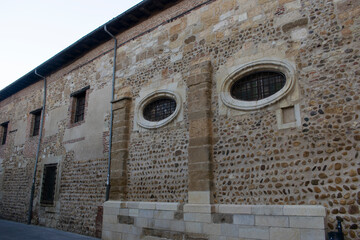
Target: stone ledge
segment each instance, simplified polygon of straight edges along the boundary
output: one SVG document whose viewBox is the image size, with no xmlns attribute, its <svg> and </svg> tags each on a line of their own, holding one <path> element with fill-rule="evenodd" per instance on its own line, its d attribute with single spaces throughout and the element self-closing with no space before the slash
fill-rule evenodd
<svg viewBox="0 0 360 240">
<path fill-rule="evenodd" d="M 286 205 L 288 206 L 283 206 L 283 213 L 284 215 L 295 216 L 314 216 L 325 217 L 326 215 L 326 211 L 325 207 L 321 206 L 305 205 Z"/>
</svg>

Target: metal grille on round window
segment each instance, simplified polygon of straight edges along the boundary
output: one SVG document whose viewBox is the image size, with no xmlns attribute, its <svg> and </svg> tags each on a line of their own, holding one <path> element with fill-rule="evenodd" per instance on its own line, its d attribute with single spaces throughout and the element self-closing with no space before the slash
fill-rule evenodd
<svg viewBox="0 0 360 240">
<path fill-rule="evenodd" d="M 268 97 L 274 94 L 280 90 L 284 87 L 286 82 L 286 78 L 284 74 L 277 72 L 265 71 L 257 72 L 246 76 L 238 80 L 232 85 L 231 90 L 231 96 L 236 99 L 246 101 L 255 101 L 263 99 Z"/>
<path fill-rule="evenodd" d="M 161 98 L 147 104 L 143 111 L 143 117 L 147 120 L 153 122 L 161 121 L 161 120 L 165 119 L 175 112 L 176 106 L 176 102 L 174 99 L 168 98 Z"/>
</svg>

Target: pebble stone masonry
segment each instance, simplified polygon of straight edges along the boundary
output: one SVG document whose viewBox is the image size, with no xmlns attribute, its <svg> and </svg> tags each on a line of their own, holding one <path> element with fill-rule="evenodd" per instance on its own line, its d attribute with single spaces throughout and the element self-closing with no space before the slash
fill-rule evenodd
<svg viewBox="0 0 360 240">
<path fill-rule="evenodd" d="M 36 179 L 33 223 L 111 240 L 119 239 L 130 240 L 134 239 L 153 240 L 165 239 L 184 240 L 325 240 L 327 232 L 336 230 L 336 216 L 343 217 L 345 240 L 360 240 L 360 191 L 359 187 L 360 165 L 359 157 L 360 145 L 360 70 L 359 66 L 360 38 L 360 0 L 185 0 L 152 15 L 139 24 L 116 36 L 119 43 L 126 42 L 117 47 L 115 90 L 114 102 L 110 103 L 113 57 L 111 40 L 48 77 L 48 103 L 46 109 L 44 136 Z M 0 102 L 0 124 L 9 121 L 8 143 L 0 146 L 0 217 L 22 222 L 26 220 L 37 137 L 30 136 L 32 122 L 30 112 L 41 107 L 42 97 L 42 82 L 38 82 Z M 286 71 L 292 81 L 286 93 L 277 98 L 273 96 L 271 103 L 261 102 L 261 108 L 243 102 L 239 109 L 223 102 L 224 86 L 232 77 L 254 69 Z M 139 103 L 155 91 L 176 93 L 179 112 L 168 124 L 157 128 L 148 128 L 138 125 Z M 54 207 L 40 205 L 40 196 L 43 168 L 46 163 L 59 163 Z M 71 124 L 72 99 L 69 95 L 87 86 L 85 113 L 85 120 L 77 124 Z M 111 156 L 111 178 L 110 201 L 104 202 L 111 103 L 113 108 L 113 134 Z"/>
</svg>

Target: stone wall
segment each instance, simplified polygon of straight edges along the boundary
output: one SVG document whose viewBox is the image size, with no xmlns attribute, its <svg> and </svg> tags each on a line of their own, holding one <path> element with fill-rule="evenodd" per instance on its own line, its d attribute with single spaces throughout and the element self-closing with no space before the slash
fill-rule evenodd
<svg viewBox="0 0 360 240">
<path fill-rule="evenodd" d="M 102 212 L 98 211 L 105 199 L 105 188 L 107 168 L 108 139 L 110 110 L 110 88 L 112 72 L 110 61 L 111 55 L 103 56 L 84 66 L 75 70 L 64 69 L 55 75 L 47 77 L 48 84 L 44 128 L 39 160 L 37 169 L 32 223 L 88 235 L 101 236 L 101 218 Z M 2 162 L 1 201 L 0 217 L 21 222 L 26 222 L 28 213 L 32 180 L 33 176 L 37 145 L 39 136 L 31 137 L 32 125 L 32 118 L 31 111 L 41 108 L 43 93 L 43 80 L 19 92 L 2 102 L 0 107 L 1 115 L 1 122 L 9 121 L 9 132 L 7 142 L 0 150 Z M 40 204 L 40 199 L 44 164 L 57 163 L 57 168 L 55 201 L 53 205 Z M 87 95 L 85 115 L 85 120 L 74 125 L 71 121 L 71 110 L 73 101 L 70 94 L 90 85 Z"/>
<path fill-rule="evenodd" d="M 275 240 L 289 239 L 300 240 L 325 240 L 325 227 L 324 218 L 326 214 L 324 206 L 281 206 L 259 205 L 226 205 L 190 204 L 150 202 L 129 202 L 109 201 L 104 204 L 104 222 L 102 240 L 119 239 L 145 239 L 149 240 L 168 239 L 178 240 L 183 239 L 215 240 L 222 239 L 252 239 Z"/>
<path fill-rule="evenodd" d="M 127 195 L 113 200 L 173 202 L 209 201 L 218 204 L 227 204 L 321 205 L 326 207 L 329 217 L 326 224 L 329 231 L 335 230 L 335 216 L 343 217 L 346 236 L 350 239 L 358 239 L 359 203 L 358 184 L 359 98 L 356 94 L 359 88 L 359 74 L 357 70 L 359 54 L 359 4 L 355 1 L 344 0 L 336 1 L 329 0 L 319 1 L 306 0 L 248 1 L 218 0 L 204 5 L 181 16 L 124 45 L 119 47 L 116 86 L 116 98 L 131 97 L 128 170 Z M 289 92 L 282 98 L 263 108 L 250 110 L 239 110 L 228 107 L 222 100 L 222 86 L 227 78 L 248 63 L 281 61 L 291 67 L 294 84 Z M 187 91 L 183 105 L 184 112 L 178 115 L 183 121 L 175 120 L 166 126 L 153 130 L 141 128 L 136 120 L 138 103 L 143 99 L 142 91 L 165 89 L 171 83 L 185 85 Z M 172 172 L 170 179 L 179 177 L 172 166 L 174 152 L 179 147 L 171 148 L 179 135 L 173 128 L 180 129 L 189 140 L 177 157 L 186 160 L 179 166 L 186 166 L 187 170 L 181 178 L 188 177 L 188 182 L 174 187 L 187 195 L 172 194 L 171 189 L 164 190 L 164 182 L 159 180 L 159 176 L 168 176 L 163 172 Z M 209 62 L 209 71 L 200 67 L 193 72 L 193 67 L 200 62 Z M 194 79 L 201 73 L 205 74 L 192 89 Z M 157 152 L 152 149 L 158 146 L 161 160 L 159 165 Z M 288 117 L 295 119 L 293 124 L 286 123 Z M 200 172 L 195 166 L 203 166 Z M 195 109 L 202 106 L 203 112 Z M 295 116 L 288 116 L 289 111 Z"/>
<path fill-rule="evenodd" d="M 315 209 L 300 205 L 324 206 L 328 216 L 325 227 L 328 231 L 334 231 L 336 216 L 344 217 L 344 231 L 348 239 L 359 239 L 359 26 L 360 6 L 357 0 L 214 0 L 214 1 L 183 1 L 117 36 L 119 46 L 117 50 L 115 101 L 112 103 L 114 108 L 113 152 L 111 166 L 111 200 L 152 202 L 149 206 L 176 206 L 172 213 L 159 212 L 159 216 L 170 214 L 181 210 L 179 203 L 207 204 L 209 208 L 246 209 L 246 205 L 252 205 L 249 209 L 258 209 L 253 205 L 277 205 L 279 209 Z M 110 103 L 110 83 L 112 74 L 111 40 L 49 77 L 43 144 L 37 173 L 33 222 L 48 226 L 90 235 L 100 234 L 101 207 L 105 195 L 107 144 L 109 135 Z M 28 206 L 37 137 L 30 137 L 31 117 L 30 112 L 42 106 L 42 82 L 35 83 L 0 103 L 0 123 L 10 120 L 8 144 L 0 146 L 0 159 L 2 159 L 3 180 L 1 189 L 0 217 L 25 222 Z M 288 94 L 264 107 L 244 110 L 228 107 L 222 97 L 227 79 L 248 64 L 261 62 L 280 62 L 292 69 L 293 85 Z M 177 91 L 181 99 L 179 114 L 168 124 L 156 129 L 147 129 L 138 125 L 139 103 L 149 94 L 159 90 Z M 158 226 L 140 226 L 138 221 L 155 223 L 154 220 L 134 220 L 133 226 L 130 214 L 113 214 L 105 209 L 104 222 L 117 225 L 107 226 L 103 236 L 110 237 L 123 227 L 139 236 L 144 232 L 156 238 Z M 56 162 L 60 165 L 56 204 L 51 207 L 41 206 L 39 198 L 44 164 Z M 70 94 L 89 85 L 85 121 L 80 124 L 71 124 L 72 100 Z M 206 222 L 226 235 L 227 229 L 232 229 L 235 219 L 255 219 L 254 223 L 245 226 L 256 229 L 262 220 L 255 212 L 247 212 L 247 216 L 224 216 L 224 221 L 233 221 L 233 224 Z M 296 220 L 292 214 L 285 214 L 287 225 L 265 226 L 266 239 L 274 238 L 274 227 L 285 228 L 283 232 L 306 236 L 302 226 L 293 231 L 291 224 Z M 207 233 L 201 219 L 193 221 L 189 228 L 201 225 L 201 233 Z M 208 211 L 212 219 L 218 214 L 229 214 L 220 210 Z M 127 205 L 118 207 L 133 209 L 135 215 L 140 205 L 132 208 Z M 185 233 L 199 232 L 199 230 L 174 230 Z M 188 218 L 197 211 L 190 210 Z M 181 218 L 184 224 L 189 219 Z"/>
</svg>

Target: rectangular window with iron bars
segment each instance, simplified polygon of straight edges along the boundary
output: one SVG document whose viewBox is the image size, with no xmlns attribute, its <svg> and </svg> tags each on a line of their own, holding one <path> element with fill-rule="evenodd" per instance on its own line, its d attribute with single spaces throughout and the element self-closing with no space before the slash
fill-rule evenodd
<svg viewBox="0 0 360 240">
<path fill-rule="evenodd" d="M 84 121 L 85 117 L 86 101 L 87 91 L 90 87 L 88 86 L 78 91 L 71 94 L 71 96 L 73 99 L 72 119 L 72 123 L 76 123 Z"/>
<path fill-rule="evenodd" d="M 31 135 L 33 136 L 37 136 L 39 135 L 41 122 L 42 109 L 38 109 L 32 112 L 31 111 L 32 117 L 32 131 Z"/>
<path fill-rule="evenodd" d="M 56 182 L 57 168 L 57 164 L 46 164 L 48 165 L 44 165 L 43 179 L 42 181 L 41 200 L 40 199 L 41 204 L 50 204 L 50 205 L 54 203 L 55 196 Z"/>
</svg>

